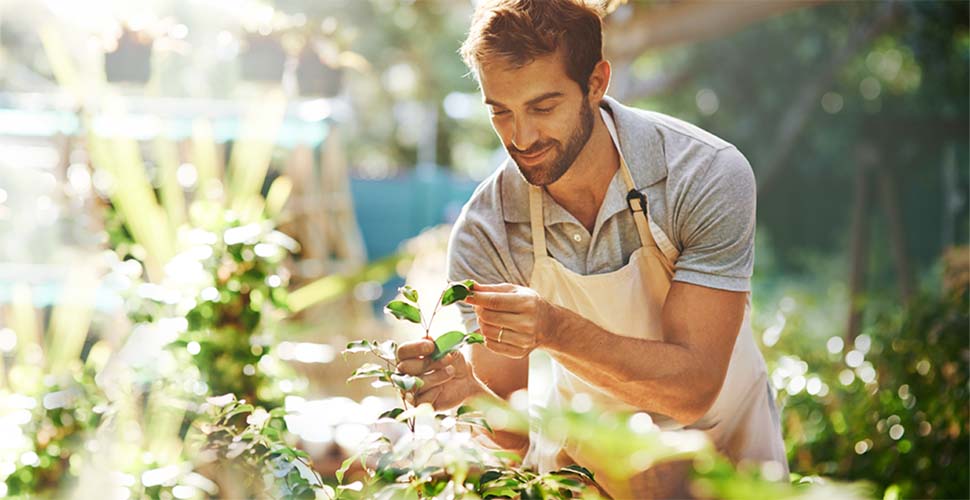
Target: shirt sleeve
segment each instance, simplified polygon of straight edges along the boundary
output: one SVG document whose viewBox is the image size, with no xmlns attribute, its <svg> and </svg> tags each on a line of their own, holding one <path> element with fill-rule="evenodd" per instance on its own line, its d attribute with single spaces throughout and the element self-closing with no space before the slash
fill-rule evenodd
<svg viewBox="0 0 970 500">
<path fill-rule="evenodd" d="M 469 213 L 467 206 L 454 224 L 449 241 L 447 255 L 447 275 L 450 282 L 472 279 L 478 283 L 491 284 L 509 282 L 508 273 L 504 272 L 505 266 L 502 264 L 496 244 L 487 234 L 483 226 L 475 222 L 475 213 Z M 471 306 L 460 302 L 458 304 L 466 331 L 473 332 L 479 329 L 477 318 Z"/>
<path fill-rule="evenodd" d="M 694 177 L 685 193 L 683 219 L 680 223 L 683 249 L 676 265 L 674 280 L 730 291 L 750 291 L 754 260 L 755 216 L 756 208 L 756 183 L 749 162 L 735 147 L 728 147 L 717 152 L 707 168 Z"/>
</svg>

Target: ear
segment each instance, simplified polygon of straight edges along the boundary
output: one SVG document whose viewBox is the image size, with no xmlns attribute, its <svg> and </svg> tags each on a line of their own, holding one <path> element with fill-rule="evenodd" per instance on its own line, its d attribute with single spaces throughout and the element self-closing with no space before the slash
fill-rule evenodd
<svg viewBox="0 0 970 500">
<path fill-rule="evenodd" d="M 592 104 L 598 105 L 599 101 L 602 100 L 607 91 L 610 82 L 611 74 L 611 67 L 609 62 L 604 59 L 597 63 L 594 67 L 588 81 L 588 87 L 589 91 L 588 96 Z"/>
</svg>

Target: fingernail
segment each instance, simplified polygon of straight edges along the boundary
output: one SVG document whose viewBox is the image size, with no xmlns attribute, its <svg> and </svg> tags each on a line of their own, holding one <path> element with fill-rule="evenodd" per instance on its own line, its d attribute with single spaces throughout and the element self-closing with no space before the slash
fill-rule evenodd
<svg viewBox="0 0 970 500">
<path fill-rule="evenodd" d="M 445 371 L 449 376 L 454 374 L 455 370 L 453 366 L 447 366 L 445 369 Z"/>
</svg>

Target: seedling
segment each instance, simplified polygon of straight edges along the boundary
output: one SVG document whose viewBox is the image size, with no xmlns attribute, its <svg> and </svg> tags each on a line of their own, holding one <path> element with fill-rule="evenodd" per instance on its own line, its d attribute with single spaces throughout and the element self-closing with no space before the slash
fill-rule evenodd
<svg viewBox="0 0 970 500">
<path fill-rule="evenodd" d="M 381 363 L 366 363 L 355 370 L 347 380 L 374 379 L 370 384 L 374 387 L 394 386 L 399 392 L 402 406 L 383 413 L 380 418 L 406 419 L 410 430 L 414 432 L 415 420 L 414 412 L 409 410 L 406 394 L 420 389 L 423 382 L 419 377 L 397 372 L 396 367 L 399 362 L 397 355 L 397 343 L 390 341 L 379 341 L 358 340 L 348 343 L 344 353 L 368 352 L 379 359 Z M 452 284 L 442 292 L 427 322 L 418 304 L 418 291 L 407 285 L 399 289 L 404 300 L 394 300 L 385 305 L 385 310 L 397 319 L 421 325 L 424 330 L 424 338 L 431 341 L 430 330 L 436 314 L 441 307 L 451 305 L 471 295 L 474 283 L 470 280 Z M 467 344 L 484 343 L 484 337 L 478 333 L 469 333 L 455 330 L 446 333 L 434 339 L 435 349 L 431 356 L 431 360 L 438 361 Z"/>
</svg>

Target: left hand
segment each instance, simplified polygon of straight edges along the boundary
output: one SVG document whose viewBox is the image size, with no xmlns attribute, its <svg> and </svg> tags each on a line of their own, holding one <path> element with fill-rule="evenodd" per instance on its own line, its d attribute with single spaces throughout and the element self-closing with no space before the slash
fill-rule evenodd
<svg viewBox="0 0 970 500">
<path fill-rule="evenodd" d="M 518 359 L 526 357 L 532 350 L 549 342 L 555 333 L 555 326 L 559 312 L 557 308 L 539 296 L 537 292 L 529 288 L 511 284 L 500 284 L 492 285 L 474 284 L 473 293 L 463 300 L 474 307 L 482 334 L 486 339 L 485 346 L 496 353 Z"/>
</svg>

